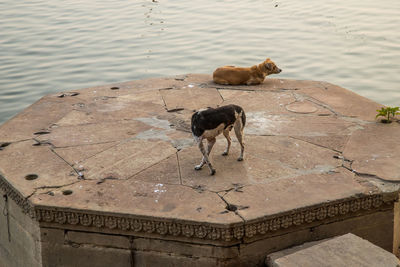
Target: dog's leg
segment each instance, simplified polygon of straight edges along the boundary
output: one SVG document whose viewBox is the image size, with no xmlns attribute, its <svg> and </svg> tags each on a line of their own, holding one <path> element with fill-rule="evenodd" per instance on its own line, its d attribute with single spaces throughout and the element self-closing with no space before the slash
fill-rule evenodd
<svg viewBox="0 0 400 267">
<path fill-rule="evenodd" d="M 208 155 L 211 151 L 212 148 L 215 143 L 216 140 L 215 137 L 213 142 L 210 142 L 208 139 L 208 151 L 205 151 L 204 145 L 201 139 L 200 142 L 199 140 L 198 146 L 203 156 L 202 160 L 200 164 L 195 166 L 195 170 L 199 170 L 204 166 L 202 165 L 207 164 L 210 170 L 211 175 L 214 175 L 215 173 L 215 168 L 214 170 L 209 160 Z"/>
<path fill-rule="evenodd" d="M 241 119 L 238 119 L 235 124 L 234 126 L 235 134 L 241 146 L 241 152 L 239 158 L 236 160 L 241 161 L 243 160 L 244 148 L 244 140 L 243 142 L 244 137 L 243 128 L 243 124 Z"/>
<path fill-rule="evenodd" d="M 200 170 L 203 166 L 205 163 L 205 159 L 204 154 L 205 154 L 203 142 L 203 138 L 201 137 L 199 138 L 195 138 L 195 139 L 202 154 L 203 155 L 202 160 L 199 165 L 197 165 L 195 166 L 195 170 Z"/>
<path fill-rule="evenodd" d="M 223 131 L 223 135 L 224 135 L 227 141 L 227 146 L 225 150 L 222 154 L 224 156 L 228 155 L 231 144 L 231 139 L 229 133 L 231 128 L 228 128 Z"/>
<path fill-rule="evenodd" d="M 215 138 L 211 138 L 207 139 L 208 146 L 207 149 L 207 155 L 205 159 L 208 166 L 210 170 L 210 174 L 213 175 L 214 175 L 216 171 L 215 170 L 212 166 L 211 161 L 210 163 L 208 155 L 210 154 L 210 153 L 213 147 L 216 142 L 216 138 L 214 137 Z"/>
</svg>

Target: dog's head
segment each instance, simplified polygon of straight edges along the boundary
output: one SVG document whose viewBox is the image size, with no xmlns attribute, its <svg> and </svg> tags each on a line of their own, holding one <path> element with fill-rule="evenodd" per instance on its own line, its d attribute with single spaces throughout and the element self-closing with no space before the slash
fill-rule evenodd
<svg viewBox="0 0 400 267">
<path fill-rule="evenodd" d="M 277 74 L 281 72 L 282 70 L 277 67 L 275 63 L 268 58 L 262 63 L 262 64 L 265 69 L 265 71 L 267 75 L 272 74 Z"/>
<path fill-rule="evenodd" d="M 205 119 L 203 115 L 202 116 L 202 111 L 198 111 L 194 113 L 191 118 L 191 128 L 192 134 L 196 137 L 200 137 L 204 132 L 204 130 L 202 126 Z"/>
</svg>

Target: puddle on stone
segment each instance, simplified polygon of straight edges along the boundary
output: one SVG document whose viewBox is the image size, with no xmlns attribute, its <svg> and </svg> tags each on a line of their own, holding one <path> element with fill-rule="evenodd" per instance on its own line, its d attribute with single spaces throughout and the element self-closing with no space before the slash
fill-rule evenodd
<svg viewBox="0 0 400 267">
<path fill-rule="evenodd" d="M 247 124 L 245 128 L 245 133 L 247 134 L 262 135 L 266 135 L 271 134 L 271 135 L 277 131 L 277 127 L 281 123 L 276 119 L 280 117 L 276 115 L 270 115 L 265 112 L 249 112 L 247 113 L 246 114 L 246 118 Z"/>
</svg>

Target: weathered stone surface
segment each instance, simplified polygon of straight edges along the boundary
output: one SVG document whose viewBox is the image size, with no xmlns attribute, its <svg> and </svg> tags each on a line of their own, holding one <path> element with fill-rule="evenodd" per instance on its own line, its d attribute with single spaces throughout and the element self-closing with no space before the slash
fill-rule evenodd
<svg viewBox="0 0 400 267">
<path fill-rule="evenodd" d="M 132 121 L 108 122 L 101 122 L 92 124 L 88 124 L 69 126 L 53 126 L 50 133 L 41 135 L 35 139 L 41 142 L 50 143 L 56 147 L 61 147 L 78 146 L 102 143 L 117 141 L 119 141 L 130 138 L 146 130 L 151 129 L 148 125 L 136 120 L 130 120 Z"/>
<path fill-rule="evenodd" d="M 36 189 L 44 187 L 51 188 L 73 183 L 78 181 L 76 172 L 62 159 L 53 152 L 51 150 L 49 146 L 34 146 L 35 142 L 31 140 L 23 141 L 24 142 L 13 143 L 1 151 L 0 164 L 0 172 L 14 188 L 18 188 L 18 192 L 22 194 L 23 197 L 27 197 L 34 193 Z"/>
<path fill-rule="evenodd" d="M 333 110 L 337 113 L 345 116 L 354 117 L 367 121 L 375 121 L 376 110 L 380 109 L 381 105 L 368 99 L 358 95 L 350 91 L 336 85 L 328 83 L 321 83 L 324 87 L 318 86 L 312 86 L 309 88 L 303 88 L 298 92 L 308 96 L 318 101 Z"/>
<path fill-rule="evenodd" d="M 353 161 L 351 166 L 353 170 L 362 175 L 369 176 L 375 176 L 381 179 L 395 181 L 400 181 L 400 152 L 400 144 L 396 141 L 400 135 L 400 128 L 398 123 L 394 122 L 395 123 L 387 124 L 379 123 L 366 126 L 365 129 L 356 131 L 350 138 L 345 149 L 343 154 L 345 158 Z"/>
<path fill-rule="evenodd" d="M 197 171 L 193 171 L 195 165 L 199 163 L 202 157 L 200 151 L 194 147 L 186 148 L 178 153 L 183 183 L 194 187 L 216 191 L 221 191 L 228 190 L 246 185 L 257 184 L 263 184 L 278 180 L 283 180 L 305 174 L 310 174 L 314 173 L 319 174 L 334 171 L 342 162 L 334 158 L 335 153 L 330 150 L 288 137 L 268 136 L 246 136 L 245 162 L 237 162 L 237 158 L 239 154 L 239 143 L 233 142 L 229 156 L 221 156 L 226 146 L 226 141 L 222 139 L 218 140 L 213 150 L 212 159 L 214 165 L 218 172 L 217 179 L 213 176 L 209 176 L 207 167 L 203 167 L 203 170 Z"/>
<path fill-rule="evenodd" d="M 163 233 L 165 229 L 168 234 L 168 226 L 164 229 L 165 225 L 161 224 L 159 230 L 155 229 L 156 225 L 148 219 L 153 218 L 159 218 L 160 222 L 165 221 L 173 221 L 177 218 L 187 221 L 201 223 L 219 224 L 224 223 L 242 223 L 242 219 L 238 216 L 232 213 L 226 213 L 226 203 L 216 194 L 206 191 L 202 192 L 198 192 L 189 187 L 178 185 L 173 185 L 132 180 L 121 180 L 107 179 L 103 181 L 84 181 L 70 186 L 66 186 L 61 189 L 53 190 L 51 195 L 47 194 L 37 195 L 32 196 L 31 200 L 34 205 L 70 209 L 77 211 L 89 210 L 95 214 L 93 220 L 89 215 L 86 221 L 81 221 L 81 224 L 89 226 L 95 225 L 99 222 L 99 226 L 105 226 L 104 218 L 96 223 L 95 219 L 96 214 L 103 214 L 111 216 L 116 210 L 120 214 L 122 219 L 124 214 L 130 214 L 134 215 L 138 218 L 143 218 L 155 228 L 146 228 L 142 231 L 157 232 Z M 47 220 L 56 222 L 57 218 L 52 215 L 43 213 L 43 216 L 49 216 Z M 181 234 L 181 228 L 179 225 L 178 234 Z M 130 228 L 129 221 L 126 230 Z M 68 189 L 70 194 L 65 194 Z"/>
<path fill-rule="evenodd" d="M 346 199 L 350 198 L 356 194 L 368 194 L 368 191 L 353 178 L 354 174 L 344 171 L 336 171 L 338 172 L 306 174 L 301 176 L 273 181 L 263 184 L 247 186 L 241 189 L 241 192 L 231 191 L 223 197 L 229 203 L 237 206 L 248 207 L 237 212 L 247 221 L 255 220 L 263 216 L 270 216 L 278 213 L 282 213 L 307 207 L 315 206 L 319 203 L 328 203 L 337 199 Z M 332 206 L 332 211 L 328 211 L 329 207 L 321 207 L 321 211 L 317 214 L 310 214 L 310 221 L 321 220 L 338 215 L 337 207 Z M 290 217 L 289 226 L 294 223 Z M 301 219 L 306 221 L 306 218 Z M 282 226 L 279 223 L 278 227 Z"/>
<path fill-rule="evenodd" d="M 188 74 L 174 77 L 149 79 L 63 92 L 45 97 L 0 127 L 0 190 L 14 200 L 26 217 L 43 227 L 82 233 L 69 240 L 70 244 L 58 244 L 53 250 L 71 257 L 105 253 L 124 259 L 124 264 L 135 262 L 150 263 L 157 254 L 171 264 L 180 259 L 190 264 L 251 265 L 261 263 L 265 252 L 253 251 L 252 244 L 277 240 L 279 235 L 289 235 L 297 242 L 333 236 L 347 227 L 353 219 L 373 215 L 386 220 L 387 224 L 368 221 L 365 228 L 356 223 L 353 231 L 388 249 L 390 231 L 380 232 L 380 228 L 389 229 L 392 224 L 387 215 L 398 195 L 400 147 L 394 141 L 400 132 L 400 124 L 396 121 L 388 125 L 375 121 L 376 110 L 380 105 L 341 88 L 324 82 L 269 79 L 257 86 L 222 86 L 213 83 L 210 75 Z M 247 116 L 245 131 L 245 160 L 238 163 L 239 146 L 232 130 L 232 146 L 229 156 L 221 155 L 227 144 L 223 136 L 219 137 L 210 157 L 218 172 L 211 177 L 205 165 L 201 171 L 195 171 L 193 166 L 200 162 L 202 156 L 190 133 L 190 120 L 193 110 L 223 105 L 231 103 L 243 106 Z M 161 240 L 217 247 L 208 257 L 199 252 L 195 259 L 187 256 L 182 248 L 176 244 L 179 256 L 169 261 L 165 258 L 174 252 L 160 249 L 151 251 L 122 247 L 100 250 L 96 249 L 96 244 L 103 248 L 109 247 L 97 240 L 106 235 L 122 235 L 130 240 L 137 238 Z M 42 246 L 48 265 L 60 263 L 60 258 L 50 253 L 53 248 L 50 241 Z M 289 237 L 279 245 L 280 249 L 294 244 Z M 307 233 L 308 229 L 324 229 L 320 235 Z M 97 238 L 84 240 L 85 232 L 93 233 Z M 82 253 L 71 244 L 78 244 L 85 249 Z M 8 258 L 18 250 L 16 246 L 12 253 L 4 250 Z M 268 244 L 268 253 L 279 247 Z M 234 250 L 245 244 L 248 249 Z"/>
<path fill-rule="evenodd" d="M 104 179 L 110 177 L 117 179 L 127 179 L 150 167 L 172 155 L 175 155 L 176 151 L 169 143 L 161 141 L 155 142 L 136 140 L 132 140 L 123 142 L 97 154 L 90 158 L 80 163 L 84 171 L 85 178 L 90 179 Z"/>
<path fill-rule="evenodd" d="M 59 148 L 54 148 L 53 151 L 71 165 L 74 165 L 78 170 L 82 170 L 83 166 L 79 164 L 85 160 L 98 154 L 118 144 L 118 142 L 110 142 L 79 146 L 74 146 Z"/>
<path fill-rule="evenodd" d="M 189 85 L 179 89 L 168 89 L 160 90 L 163 99 L 165 103 L 166 107 L 168 111 L 172 111 L 182 109 L 192 110 L 196 110 L 209 107 L 215 107 L 218 105 L 222 104 L 223 100 L 217 90 L 213 88 L 201 88 L 194 85 L 189 84 Z"/>
<path fill-rule="evenodd" d="M 30 106 L 10 120 L 1 125 L 0 130 L 0 142 L 12 142 L 30 139 L 36 136 L 35 133 L 47 130 L 52 124 L 60 119 L 72 109 L 74 105 L 82 101 L 78 96 L 70 96 L 61 98 L 56 95 L 52 96 L 46 96 L 42 98 L 33 105 Z"/>
<path fill-rule="evenodd" d="M 316 244 L 305 244 L 301 246 L 283 251 L 278 252 L 270 255 L 268 261 L 268 266 L 280 267 L 301 266 L 358 266 L 391 266 L 396 267 L 400 265 L 400 261 L 392 254 L 353 234 L 348 234 L 341 236 L 319 242 Z"/>
<path fill-rule="evenodd" d="M 248 123 L 245 129 L 245 133 L 253 135 L 275 135 L 298 136 L 319 136 L 342 135 L 349 135 L 355 130 L 363 128 L 359 125 L 342 119 L 337 117 L 327 116 L 319 116 L 299 115 L 295 116 L 275 115 L 271 115 L 266 111 L 260 111 L 256 112 L 247 112 L 246 114 Z"/>
</svg>

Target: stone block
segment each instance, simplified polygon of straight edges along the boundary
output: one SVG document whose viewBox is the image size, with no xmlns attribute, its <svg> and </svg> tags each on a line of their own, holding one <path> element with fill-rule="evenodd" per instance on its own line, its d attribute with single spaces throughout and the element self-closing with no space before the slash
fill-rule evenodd
<svg viewBox="0 0 400 267">
<path fill-rule="evenodd" d="M 41 239 L 40 237 L 41 242 L 44 242 L 52 244 L 64 244 L 65 240 L 65 230 L 60 229 L 46 228 L 42 227 L 40 230 L 41 234 Z"/>
<path fill-rule="evenodd" d="M 79 244 L 88 244 L 96 246 L 100 246 L 110 248 L 119 248 L 128 249 L 131 247 L 129 237 L 125 236 L 110 235 L 86 232 L 68 231 L 66 235 L 66 241 Z"/>
<path fill-rule="evenodd" d="M 133 248 L 137 251 L 151 251 L 161 253 L 172 253 L 183 256 L 204 257 L 216 258 L 223 259 L 228 259 L 235 258 L 239 256 L 239 246 L 223 247 L 205 245 L 201 245 L 181 242 L 144 238 L 133 238 Z"/>
<path fill-rule="evenodd" d="M 400 261 L 392 254 L 353 234 L 347 234 L 342 236 L 336 237 L 319 243 L 306 248 L 300 246 L 297 248 L 270 254 L 266 262 L 268 266 L 279 267 L 306 266 L 310 267 L 333 266 L 391 266 L 396 267 L 400 265 Z"/>
<path fill-rule="evenodd" d="M 212 266 L 224 266 L 218 264 L 218 260 L 211 258 L 205 258 L 195 257 L 185 256 L 187 257 L 171 254 L 165 254 L 154 252 L 135 251 L 133 254 L 133 266 L 153 266 L 155 267 L 160 266 L 164 267 L 187 266 L 195 267 Z"/>
<path fill-rule="evenodd" d="M 98 247 L 87 245 L 53 245 L 49 243 L 42 243 L 43 258 L 42 258 L 44 267 L 59 266 L 68 266 L 91 267 L 107 267 L 111 266 L 126 267 L 131 267 L 131 252 L 127 250 L 111 248 Z"/>
<path fill-rule="evenodd" d="M 41 258 L 41 248 L 39 238 L 39 227 L 37 223 L 35 223 L 25 214 L 21 210 L 12 199 L 8 198 L 7 204 L 2 196 L 0 198 L 0 205 L 2 212 L 0 215 L 0 259 L 6 263 L 6 266 L 40 266 Z M 8 221 L 6 215 L 8 210 Z"/>
<path fill-rule="evenodd" d="M 392 250 L 393 230 L 393 210 L 389 210 L 366 215 L 335 222 L 312 226 L 292 232 L 280 234 L 250 243 L 240 245 L 240 260 L 249 262 L 255 265 L 261 264 L 267 255 L 274 252 L 294 246 L 302 244 L 306 242 L 319 240 L 345 234 L 349 232 L 356 234 L 380 247 L 390 251 Z"/>
</svg>

